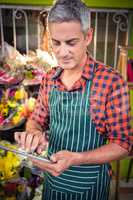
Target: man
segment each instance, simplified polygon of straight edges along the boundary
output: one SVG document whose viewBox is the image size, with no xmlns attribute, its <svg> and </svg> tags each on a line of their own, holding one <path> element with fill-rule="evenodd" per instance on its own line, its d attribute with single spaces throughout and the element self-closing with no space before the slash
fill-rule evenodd
<svg viewBox="0 0 133 200">
<path fill-rule="evenodd" d="M 18 142 L 24 149 L 36 150 L 39 154 L 47 143 L 45 137 L 48 129 L 48 155 L 50 157 L 51 163 L 44 162 L 36 160 L 32 160 L 34 164 L 46 172 L 45 189 L 42 197 L 46 200 L 107 200 L 108 196 L 110 179 L 111 174 L 109 162 L 113 160 L 120 159 L 127 155 L 130 150 L 132 145 L 131 138 L 131 132 L 129 110 L 129 104 L 128 87 L 119 74 L 111 68 L 97 62 L 93 60 L 87 52 L 87 46 L 91 43 L 93 30 L 90 27 L 89 20 L 89 11 L 85 4 L 78 0 L 58 0 L 50 11 L 48 18 L 48 24 L 53 50 L 58 62 L 58 67 L 53 69 L 44 76 L 40 89 L 38 98 L 35 109 L 31 117 L 27 123 L 26 132 L 21 133 L 16 133 L 15 137 Z"/>
</svg>

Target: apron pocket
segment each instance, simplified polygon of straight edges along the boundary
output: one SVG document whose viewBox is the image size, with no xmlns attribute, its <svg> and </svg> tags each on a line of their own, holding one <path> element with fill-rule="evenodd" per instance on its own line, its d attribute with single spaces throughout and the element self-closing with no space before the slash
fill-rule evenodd
<svg viewBox="0 0 133 200">
<path fill-rule="evenodd" d="M 50 185 L 56 189 L 57 190 L 63 192 L 72 192 L 81 193 L 92 188 L 92 186 L 96 186 L 97 182 L 97 179 L 99 175 L 101 167 L 99 165 L 97 166 L 74 166 L 62 173 L 60 176 L 56 177 L 53 176 L 47 173 L 47 179 Z"/>
</svg>

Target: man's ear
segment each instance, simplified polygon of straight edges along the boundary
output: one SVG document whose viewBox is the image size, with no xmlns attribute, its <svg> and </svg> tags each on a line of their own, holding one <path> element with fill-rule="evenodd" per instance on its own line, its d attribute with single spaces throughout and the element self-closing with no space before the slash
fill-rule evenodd
<svg viewBox="0 0 133 200">
<path fill-rule="evenodd" d="M 89 28 L 87 34 L 86 33 L 87 46 L 91 43 L 93 36 L 93 29 L 91 28 Z"/>
</svg>

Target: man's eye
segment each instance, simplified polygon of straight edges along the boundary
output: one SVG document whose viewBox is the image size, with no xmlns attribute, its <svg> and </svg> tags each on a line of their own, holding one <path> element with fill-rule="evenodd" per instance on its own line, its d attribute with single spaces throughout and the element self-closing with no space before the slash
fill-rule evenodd
<svg viewBox="0 0 133 200">
<path fill-rule="evenodd" d="M 52 42 L 53 46 L 59 46 L 61 44 L 58 42 L 53 42 L 53 44 Z"/>
<path fill-rule="evenodd" d="M 76 44 L 76 42 L 68 42 L 67 44 L 71 46 L 77 45 Z"/>
</svg>

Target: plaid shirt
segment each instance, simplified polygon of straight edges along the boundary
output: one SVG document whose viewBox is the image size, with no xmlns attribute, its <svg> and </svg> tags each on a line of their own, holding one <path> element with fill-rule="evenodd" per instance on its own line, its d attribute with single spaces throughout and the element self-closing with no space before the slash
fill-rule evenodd
<svg viewBox="0 0 133 200">
<path fill-rule="evenodd" d="M 86 85 L 86 81 L 93 78 L 91 89 L 90 102 L 90 111 L 88 107 L 88 112 L 90 112 L 92 120 L 95 125 L 98 132 L 108 138 L 109 143 L 116 143 L 129 151 L 131 150 L 133 138 L 131 125 L 130 123 L 131 119 L 130 114 L 129 98 L 129 94 L 128 87 L 126 83 L 118 73 L 110 67 L 94 61 L 92 58 L 88 58 L 87 62 L 83 69 L 81 78 L 77 81 L 75 83 L 69 92 L 82 89 L 83 92 Z M 44 129 L 44 130 L 48 129 L 49 123 L 49 105 L 48 101 L 49 97 L 49 92 L 54 84 L 59 91 L 68 91 L 61 81 L 60 76 L 63 70 L 58 67 L 54 68 L 44 75 L 41 85 L 35 109 L 31 116 L 31 119 L 39 123 Z"/>
</svg>

